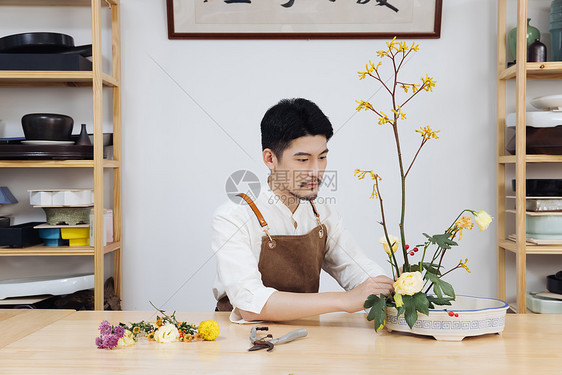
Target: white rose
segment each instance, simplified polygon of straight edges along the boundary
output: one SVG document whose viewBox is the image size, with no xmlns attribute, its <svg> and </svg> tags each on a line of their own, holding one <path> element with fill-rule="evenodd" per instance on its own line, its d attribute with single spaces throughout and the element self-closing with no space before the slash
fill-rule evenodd
<svg viewBox="0 0 562 375">
<path fill-rule="evenodd" d="M 418 292 L 422 290 L 424 284 L 422 274 L 418 271 L 414 272 L 408 272 L 402 273 L 400 277 L 395 281 L 393 285 L 395 292 L 401 295 L 413 295 Z"/>
<path fill-rule="evenodd" d="M 480 229 L 480 231 L 483 231 L 487 229 L 493 218 L 486 212 L 482 210 L 478 211 L 475 215 L 475 221 L 478 226 Z"/>
<path fill-rule="evenodd" d="M 161 343 L 166 343 L 175 342 L 179 340 L 179 334 L 178 330 L 175 325 L 168 323 L 159 327 L 154 336 L 155 340 Z"/>
<path fill-rule="evenodd" d="M 391 247 L 389 243 L 387 241 L 385 236 L 384 236 L 379 239 L 379 243 L 381 243 L 382 244 L 385 251 L 390 257 L 391 254 Z M 392 245 L 392 252 L 394 253 L 397 251 L 400 241 L 397 237 L 390 235 L 389 234 L 389 239 Z"/>
</svg>

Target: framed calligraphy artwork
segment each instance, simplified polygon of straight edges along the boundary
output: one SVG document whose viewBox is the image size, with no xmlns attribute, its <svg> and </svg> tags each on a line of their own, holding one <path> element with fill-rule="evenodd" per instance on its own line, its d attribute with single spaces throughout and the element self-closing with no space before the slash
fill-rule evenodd
<svg viewBox="0 0 562 375">
<path fill-rule="evenodd" d="M 169 39 L 357 39 L 382 38 L 387 39 L 396 36 L 400 38 L 439 38 L 441 29 L 442 0 L 167 0 L 168 35 Z"/>
</svg>

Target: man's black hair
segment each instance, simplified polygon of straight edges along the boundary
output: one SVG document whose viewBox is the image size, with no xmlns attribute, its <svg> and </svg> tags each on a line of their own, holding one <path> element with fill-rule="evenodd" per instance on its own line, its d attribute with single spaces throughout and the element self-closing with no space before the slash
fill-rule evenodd
<svg viewBox="0 0 562 375">
<path fill-rule="evenodd" d="M 328 141 L 333 136 L 333 129 L 329 120 L 316 104 L 308 100 L 301 98 L 295 98 L 293 99 L 283 99 L 277 104 L 270 108 L 265 114 L 261 122 L 262 150 L 268 148 L 272 150 L 276 157 L 281 158 L 283 152 L 290 144 L 295 139 L 308 135 L 324 135 Z"/>
</svg>

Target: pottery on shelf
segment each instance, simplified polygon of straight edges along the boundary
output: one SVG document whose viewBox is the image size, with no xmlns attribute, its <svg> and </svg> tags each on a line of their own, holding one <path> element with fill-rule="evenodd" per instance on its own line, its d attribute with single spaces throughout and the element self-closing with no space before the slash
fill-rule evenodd
<svg viewBox="0 0 562 375">
<path fill-rule="evenodd" d="M 92 143 L 89 136 L 87 132 L 86 124 L 81 124 L 81 130 L 78 138 L 76 142 L 77 145 L 91 145 Z"/>
<path fill-rule="evenodd" d="M 418 313 L 418 319 L 412 328 L 409 327 L 403 315 L 397 318 L 397 310 L 393 307 L 386 307 L 386 326 L 389 332 L 395 331 L 409 333 L 417 335 L 433 336 L 436 340 L 447 341 L 460 341 L 466 337 L 503 332 L 505 325 L 505 315 L 509 305 L 505 302 L 497 299 L 462 296 L 457 295 L 455 301 L 451 301 L 451 306 L 438 306 L 434 309 L 429 310 L 429 315 Z M 449 316 L 450 310 L 459 315 Z"/>
<path fill-rule="evenodd" d="M 530 62 L 546 62 L 547 58 L 547 49 L 545 44 L 541 43 L 539 39 L 536 39 L 533 43 L 528 46 L 527 61 Z"/>
<path fill-rule="evenodd" d="M 512 60 L 516 60 L 516 53 L 517 31 L 517 26 L 508 33 L 507 39 L 508 45 L 512 58 Z M 540 39 L 540 31 L 536 28 L 530 25 L 531 18 L 527 18 L 527 31 L 526 35 L 527 41 L 527 47 L 537 39 Z"/>
</svg>

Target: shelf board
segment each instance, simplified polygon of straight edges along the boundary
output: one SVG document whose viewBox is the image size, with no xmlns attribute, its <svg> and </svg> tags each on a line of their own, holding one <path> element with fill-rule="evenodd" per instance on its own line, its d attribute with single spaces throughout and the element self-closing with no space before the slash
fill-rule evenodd
<svg viewBox="0 0 562 375">
<path fill-rule="evenodd" d="M 91 0 L 0 0 L 0 5 L 5 6 L 88 6 L 88 8 L 91 4 Z M 101 2 L 103 6 L 107 4 L 117 5 L 119 0 L 106 0 Z"/>
<path fill-rule="evenodd" d="M 562 79 L 562 62 L 557 61 L 555 62 L 537 62 L 527 63 L 527 79 Z M 499 73 L 498 78 L 501 80 L 508 80 L 516 78 L 517 65 L 513 65 Z"/>
<path fill-rule="evenodd" d="M 534 245 L 526 244 L 526 254 L 562 254 L 562 245 Z M 498 246 L 504 249 L 512 252 L 517 253 L 517 249 L 516 242 L 506 239 L 498 241 Z"/>
<path fill-rule="evenodd" d="M 526 155 L 525 162 L 530 163 L 558 163 L 562 162 L 562 155 Z M 498 157 L 498 164 L 516 164 L 516 155 L 505 155 Z"/>
<path fill-rule="evenodd" d="M 94 247 L 86 246 L 81 246 L 71 247 L 67 246 L 61 247 L 50 247 L 42 245 L 39 245 L 26 248 L 14 248 L 0 247 L 0 256 L 74 256 L 94 256 Z M 121 248 L 121 243 L 119 242 L 108 243 L 104 248 L 104 255 L 115 251 Z"/>
<path fill-rule="evenodd" d="M 94 160 L 0 160 L 0 168 L 94 168 Z M 103 160 L 103 168 L 119 168 L 122 164 L 118 161 L 114 160 Z"/>
<path fill-rule="evenodd" d="M 92 86 L 93 78 L 93 71 L 0 71 L 0 86 L 8 87 L 19 86 L 59 86 L 82 87 Z M 119 82 L 114 78 L 106 73 L 102 73 L 102 79 L 104 86 L 115 87 L 119 86 Z"/>
</svg>

